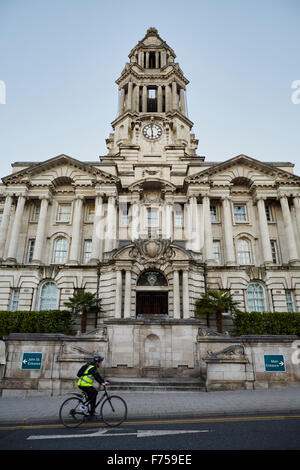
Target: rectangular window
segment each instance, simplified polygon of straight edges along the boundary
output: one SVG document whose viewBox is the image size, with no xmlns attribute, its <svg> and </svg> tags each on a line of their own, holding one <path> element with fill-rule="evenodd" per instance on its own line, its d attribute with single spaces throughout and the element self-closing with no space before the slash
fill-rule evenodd
<svg viewBox="0 0 300 470">
<path fill-rule="evenodd" d="M 154 209 L 150 208 L 148 209 L 147 210 L 147 227 L 152 228 L 158 228 L 159 226 L 159 216 L 158 209 Z"/>
<path fill-rule="evenodd" d="M 92 241 L 90 240 L 85 240 L 84 243 L 84 250 L 83 263 L 86 264 L 89 260 L 91 258 L 92 250 Z"/>
<path fill-rule="evenodd" d="M 221 246 L 220 241 L 213 241 L 212 247 L 213 253 L 213 259 L 217 262 L 215 263 L 220 264 L 222 263 L 221 250 Z"/>
<path fill-rule="evenodd" d="M 34 205 L 32 212 L 32 216 L 31 221 L 34 222 L 38 222 L 40 213 L 40 205 L 36 205 L 38 204 Z"/>
<path fill-rule="evenodd" d="M 29 240 L 27 254 L 27 261 L 28 263 L 32 261 L 33 259 L 34 248 L 35 244 L 35 240 L 33 239 L 31 240 Z"/>
<path fill-rule="evenodd" d="M 236 205 L 235 203 L 234 208 L 234 221 L 237 222 L 247 222 L 247 216 L 246 209 L 246 205 Z"/>
<path fill-rule="evenodd" d="M 278 264 L 279 262 L 278 251 L 277 246 L 277 242 L 275 240 L 271 240 L 270 242 L 271 246 L 272 260 L 274 264 Z"/>
<path fill-rule="evenodd" d="M 286 302 L 287 312 L 294 312 L 295 310 L 294 308 L 293 295 L 291 291 L 287 291 L 285 292 Z"/>
<path fill-rule="evenodd" d="M 95 209 L 95 205 L 93 204 L 88 204 L 86 208 L 86 212 L 85 219 L 86 222 L 92 222 L 94 221 Z"/>
<path fill-rule="evenodd" d="M 13 311 L 17 311 L 19 307 L 19 300 L 20 290 L 18 289 L 13 289 L 12 292 L 11 301 L 10 310 Z"/>
<path fill-rule="evenodd" d="M 175 207 L 174 214 L 174 221 L 175 227 L 183 228 L 183 210 L 182 206 L 177 204 Z"/>
<path fill-rule="evenodd" d="M 120 205 L 120 226 L 123 227 L 128 227 L 129 225 L 129 217 L 128 206 L 126 205 Z"/>
<path fill-rule="evenodd" d="M 271 206 L 267 204 L 266 206 L 265 204 L 265 209 L 267 221 L 269 222 L 273 221 Z"/>
<path fill-rule="evenodd" d="M 57 216 L 57 222 L 70 222 L 71 218 L 71 204 L 59 204 Z"/>
<path fill-rule="evenodd" d="M 210 205 L 210 210 L 211 222 L 218 222 L 217 206 L 215 205 Z"/>
</svg>

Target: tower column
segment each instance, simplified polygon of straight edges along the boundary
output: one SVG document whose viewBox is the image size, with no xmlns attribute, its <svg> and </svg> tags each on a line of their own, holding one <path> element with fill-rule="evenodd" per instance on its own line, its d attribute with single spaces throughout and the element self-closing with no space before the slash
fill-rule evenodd
<svg viewBox="0 0 300 470">
<path fill-rule="evenodd" d="M 166 112 L 171 110 L 172 106 L 172 97 L 171 88 L 169 84 L 167 84 L 165 88 L 166 98 Z"/>
<path fill-rule="evenodd" d="M 142 112 L 145 113 L 147 112 L 147 86 L 144 85 L 143 87 L 142 94 Z"/>
<path fill-rule="evenodd" d="M 212 247 L 213 242 L 212 231 L 211 219 L 210 210 L 210 199 L 208 195 L 203 195 L 203 199 L 204 231 L 205 256 L 206 262 L 210 264 L 213 260 Z"/>
<path fill-rule="evenodd" d="M 158 87 L 157 94 L 158 92 L 157 101 L 157 110 L 160 114 L 162 111 L 162 86 L 159 85 Z"/>
<path fill-rule="evenodd" d="M 125 94 L 125 92 L 124 88 L 121 88 L 120 93 L 120 104 L 119 115 L 122 115 L 124 111 Z"/>
<path fill-rule="evenodd" d="M 102 245 L 104 236 L 103 229 L 104 224 L 103 215 L 103 194 L 97 194 L 95 200 L 95 212 L 93 224 L 92 245 L 92 251 L 91 258 L 89 261 L 90 264 L 95 263 L 102 259 L 102 253 L 103 249 Z"/>
<path fill-rule="evenodd" d="M 146 64 L 145 68 L 147 68 L 148 70 L 149 66 L 149 53 L 147 50 L 146 55 Z"/>
<path fill-rule="evenodd" d="M 174 80 L 172 83 L 172 107 L 173 109 L 177 109 L 178 107 L 178 101 L 177 88 L 177 84 Z"/>
<path fill-rule="evenodd" d="M 105 251 L 109 251 L 113 250 L 115 245 L 116 239 L 116 197 L 114 196 L 109 196 L 108 199 L 107 213 L 106 228 Z"/>
<path fill-rule="evenodd" d="M 133 86 L 133 82 L 130 81 L 128 84 L 128 88 L 127 103 L 127 110 L 131 110 L 132 108 L 132 96 Z"/>
<path fill-rule="evenodd" d="M 11 213 L 12 201 L 13 199 L 11 195 L 7 195 L 5 199 L 5 203 L 3 213 L 1 226 L 0 231 L 0 259 L 2 259 L 4 255 L 4 250 L 7 237 Z"/>
<path fill-rule="evenodd" d="M 183 88 L 180 88 L 180 109 L 182 114 L 184 115 L 186 114 L 185 103 L 185 92 Z"/>
</svg>

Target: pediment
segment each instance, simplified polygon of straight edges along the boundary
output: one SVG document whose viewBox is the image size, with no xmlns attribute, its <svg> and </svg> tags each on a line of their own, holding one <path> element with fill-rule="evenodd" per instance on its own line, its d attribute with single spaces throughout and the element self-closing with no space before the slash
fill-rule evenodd
<svg viewBox="0 0 300 470">
<path fill-rule="evenodd" d="M 247 181 L 249 186 L 274 186 L 287 184 L 300 185 L 300 177 L 281 169 L 277 165 L 279 164 L 265 163 L 244 155 L 240 155 L 221 163 L 215 164 L 203 171 L 187 177 L 184 181 L 185 185 L 199 183 L 203 183 L 215 186 L 220 186 L 236 184 Z"/>
<path fill-rule="evenodd" d="M 30 165 L 24 169 L 2 178 L 3 184 L 17 184 L 19 183 L 33 186 L 38 185 L 53 185 L 55 188 L 58 184 L 62 185 L 66 184 L 85 185 L 89 185 L 96 182 L 99 183 L 120 185 L 120 179 L 99 169 L 88 163 L 83 162 L 63 154 L 42 162 Z"/>
</svg>

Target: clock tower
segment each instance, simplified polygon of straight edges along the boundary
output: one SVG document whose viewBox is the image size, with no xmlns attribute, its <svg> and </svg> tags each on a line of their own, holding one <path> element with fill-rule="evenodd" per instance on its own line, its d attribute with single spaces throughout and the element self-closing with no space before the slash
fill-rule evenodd
<svg viewBox="0 0 300 470">
<path fill-rule="evenodd" d="M 112 123 L 113 132 L 106 141 L 108 154 L 100 159 L 106 163 L 114 161 L 118 168 L 118 172 L 134 171 L 134 162 L 144 166 L 169 164 L 171 171 L 174 164 L 177 170 L 184 172 L 188 163 L 196 158 L 196 150 L 198 143 L 191 131 L 193 124 L 187 117 L 186 95 L 186 87 L 189 82 L 185 77 L 179 65 L 175 60 L 176 56 L 173 50 L 159 35 L 157 30 L 153 27 L 148 29 L 145 36 L 131 51 L 129 55 L 130 62 L 126 64 L 120 76 L 116 81 L 119 88 L 119 103 L 118 116 Z"/>
</svg>

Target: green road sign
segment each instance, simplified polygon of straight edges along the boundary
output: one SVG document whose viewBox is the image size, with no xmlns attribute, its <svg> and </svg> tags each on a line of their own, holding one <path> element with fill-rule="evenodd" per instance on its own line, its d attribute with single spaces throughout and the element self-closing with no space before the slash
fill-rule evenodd
<svg viewBox="0 0 300 470">
<path fill-rule="evenodd" d="M 42 361 L 42 353 L 23 353 L 22 364 L 22 369 L 25 370 L 37 370 L 41 369 Z"/>
<path fill-rule="evenodd" d="M 264 355 L 265 369 L 266 372 L 286 372 L 285 365 L 284 356 L 282 355 Z"/>
</svg>

